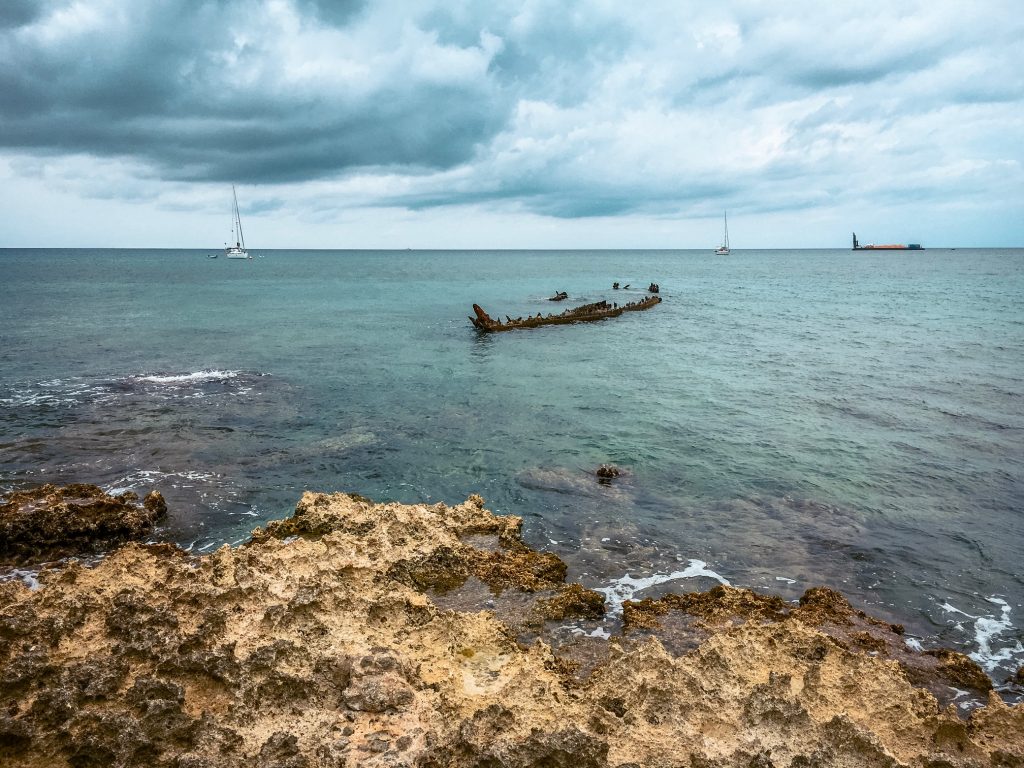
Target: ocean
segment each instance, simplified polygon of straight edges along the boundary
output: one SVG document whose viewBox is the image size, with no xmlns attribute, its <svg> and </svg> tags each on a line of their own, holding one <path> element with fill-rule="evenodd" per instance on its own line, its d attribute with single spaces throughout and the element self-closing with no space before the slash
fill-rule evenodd
<svg viewBox="0 0 1024 768">
<path fill-rule="evenodd" d="M 527 543 L 565 558 L 570 578 L 607 592 L 614 606 L 627 597 L 706 588 L 722 581 L 796 599 L 808 586 L 831 585 L 872 615 L 905 625 L 909 645 L 954 647 L 972 655 L 1001 684 L 1024 660 L 1024 249 L 868 253 L 845 250 L 737 250 L 725 258 L 701 251 L 258 251 L 252 261 L 209 259 L 207 250 L 0 249 L 0 492 L 41 483 L 92 482 L 110 490 L 162 491 L 171 511 L 158 536 L 198 553 L 245 540 L 251 528 L 290 514 L 303 490 L 354 492 L 378 500 L 457 503 L 478 492 L 494 512 L 521 515 Z M 652 280 L 661 286 L 662 305 L 599 323 L 482 335 L 467 320 L 474 301 L 496 317 L 545 313 L 601 299 L 623 302 L 641 298 Z M 599 484 L 593 473 L 604 462 L 621 467 L 622 477 Z M 570 299 L 557 305 L 545 299 L 563 289 Z"/>
</svg>

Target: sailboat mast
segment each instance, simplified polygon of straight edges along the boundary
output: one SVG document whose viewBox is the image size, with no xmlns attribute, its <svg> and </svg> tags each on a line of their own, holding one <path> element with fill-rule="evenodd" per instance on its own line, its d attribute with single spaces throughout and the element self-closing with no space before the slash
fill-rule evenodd
<svg viewBox="0 0 1024 768">
<path fill-rule="evenodd" d="M 727 211 L 724 214 L 724 246 L 727 250 L 729 247 L 729 236 L 728 232 Z"/>
<path fill-rule="evenodd" d="M 238 236 L 241 243 L 236 243 L 244 249 L 245 248 L 244 241 L 244 235 L 242 230 L 235 186 L 233 185 L 232 187 L 234 203 L 234 215 L 237 226 Z"/>
</svg>

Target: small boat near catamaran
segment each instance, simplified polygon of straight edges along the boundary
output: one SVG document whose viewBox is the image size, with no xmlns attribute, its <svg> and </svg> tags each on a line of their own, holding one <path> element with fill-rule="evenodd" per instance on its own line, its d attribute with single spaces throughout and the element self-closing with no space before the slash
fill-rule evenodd
<svg viewBox="0 0 1024 768">
<path fill-rule="evenodd" d="M 245 246 L 240 217 L 237 199 L 237 195 L 234 185 L 232 187 L 233 199 L 232 222 L 232 239 L 235 240 L 235 244 L 225 246 L 225 256 L 230 259 L 252 259 Z"/>
<path fill-rule="evenodd" d="M 717 255 L 729 255 L 730 251 L 727 216 L 727 210 L 724 214 L 724 232 L 722 245 L 717 248 L 714 252 Z"/>
</svg>

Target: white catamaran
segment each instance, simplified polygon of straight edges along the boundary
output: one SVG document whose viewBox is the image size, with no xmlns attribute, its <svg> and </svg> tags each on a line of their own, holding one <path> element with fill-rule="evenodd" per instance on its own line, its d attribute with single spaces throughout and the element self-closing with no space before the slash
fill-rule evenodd
<svg viewBox="0 0 1024 768">
<path fill-rule="evenodd" d="M 235 187 L 232 185 L 233 199 L 232 238 L 236 241 L 234 245 L 227 245 L 225 248 L 225 254 L 228 259 L 252 259 L 245 247 Z"/>
<path fill-rule="evenodd" d="M 715 250 L 715 254 L 720 255 L 730 255 L 727 215 L 725 211 L 724 218 L 724 233 L 722 245 Z"/>
</svg>

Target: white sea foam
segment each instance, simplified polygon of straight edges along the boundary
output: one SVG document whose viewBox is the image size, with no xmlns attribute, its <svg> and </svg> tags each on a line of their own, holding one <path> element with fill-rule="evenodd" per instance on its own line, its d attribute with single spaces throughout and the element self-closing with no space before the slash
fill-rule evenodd
<svg viewBox="0 0 1024 768">
<path fill-rule="evenodd" d="M 1014 666 L 1016 659 L 1024 654 L 1024 648 L 1020 641 L 997 648 L 993 645 L 998 643 L 1000 636 L 1014 628 L 1010 619 L 1011 607 L 1004 599 L 990 596 L 987 601 L 999 607 L 999 615 L 974 616 L 963 611 L 948 603 L 943 603 L 940 607 L 947 612 L 963 615 L 973 620 L 974 639 L 978 649 L 967 655 L 990 674 L 1003 664 Z"/>
<path fill-rule="evenodd" d="M 5 397 L 0 397 L 0 407 L 14 408 L 39 407 L 62 408 L 72 407 L 86 402 L 97 403 L 106 403 L 116 398 L 116 394 L 112 392 L 105 386 L 79 379 L 66 380 L 54 379 L 11 390 Z"/>
<path fill-rule="evenodd" d="M 1000 618 L 988 617 L 979 617 L 975 623 L 976 640 L 979 646 L 977 651 L 968 655 L 985 669 L 990 672 L 1002 663 L 1011 661 L 1015 656 L 1024 653 L 1024 648 L 1019 641 L 1013 646 L 1006 646 L 998 650 L 993 648 L 992 644 L 1000 635 L 1009 630 L 1013 629 L 1013 625 L 1010 621 L 1010 605 L 1000 598 L 988 598 L 989 602 L 1000 606 Z"/>
<path fill-rule="evenodd" d="M 76 377 L 65 379 L 52 379 L 24 385 L 7 391 L 0 398 L 0 408 L 30 408 L 34 407 L 69 408 L 84 404 L 107 404 L 115 402 L 126 396 L 125 385 L 142 384 L 160 386 L 146 388 L 148 396 L 169 397 L 176 399 L 200 398 L 208 396 L 196 386 L 212 382 L 228 382 L 245 376 L 245 372 L 234 370 L 218 370 L 214 369 L 178 374 L 153 374 L 129 376 L 115 380 L 100 381 Z M 240 383 L 232 384 L 236 394 L 245 394 L 251 391 L 251 382 L 243 378 Z"/>
<path fill-rule="evenodd" d="M 128 491 L 134 491 L 141 487 L 150 487 L 160 482 L 166 481 L 175 488 L 184 486 L 181 481 L 198 482 L 203 482 L 219 478 L 218 473 L 204 472 L 191 470 L 176 472 L 165 472 L 157 470 L 137 470 L 126 475 L 113 482 L 102 487 L 106 493 L 115 496 Z"/>
<path fill-rule="evenodd" d="M 558 629 L 567 631 L 576 637 L 586 637 L 599 638 L 605 640 L 610 639 L 611 635 L 604 627 L 599 626 L 588 632 L 583 628 L 579 626 L 567 625 L 563 625 Z"/>
<path fill-rule="evenodd" d="M 947 612 L 954 613 L 958 613 L 969 618 L 975 619 L 979 617 L 970 615 L 947 602 L 940 605 L 940 607 Z"/>
<path fill-rule="evenodd" d="M 40 588 L 41 584 L 38 580 L 38 571 L 34 570 L 13 568 L 0 574 L 0 581 L 10 581 L 17 580 L 21 581 L 32 590 L 36 590 Z"/>
<path fill-rule="evenodd" d="M 621 614 L 623 603 L 643 591 L 655 586 L 687 578 L 705 577 L 714 579 L 725 585 L 729 585 L 729 581 L 717 573 L 707 568 L 707 563 L 691 558 L 686 569 L 668 574 L 656 574 L 643 578 L 634 578 L 628 573 L 607 587 L 598 588 L 594 590 L 605 595 L 609 613 L 616 615 Z"/>
<path fill-rule="evenodd" d="M 146 374 L 127 377 L 121 381 L 142 390 L 146 397 L 176 401 L 185 400 L 201 400 L 218 396 L 217 393 L 210 393 L 208 384 L 218 384 L 229 389 L 230 396 L 235 397 L 251 394 L 255 387 L 255 379 L 264 377 L 268 374 L 231 370 L 215 370 L 198 371 L 181 374 Z"/>
<path fill-rule="evenodd" d="M 130 377 L 135 381 L 163 384 L 184 384 L 199 383 L 211 381 L 226 381 L 237 377 L 243 373 L 239 371 L 203 370 L 185 374 L 151 375 Z"/>
</svg>

